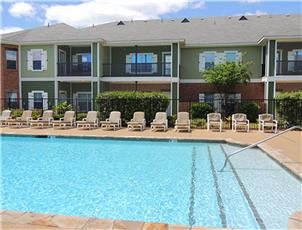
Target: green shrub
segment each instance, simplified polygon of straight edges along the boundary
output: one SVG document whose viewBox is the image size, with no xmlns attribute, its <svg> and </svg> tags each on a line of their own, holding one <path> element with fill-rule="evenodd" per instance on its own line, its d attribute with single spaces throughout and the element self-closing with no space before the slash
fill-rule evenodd
<svg viewBox="0 0 302 230">
<path fill-rule="evenodd" d="M 296 91 L 294 92 L 288 92 L 280 93 L 276 98 L 276 102 L 277 116 L 283 120 L 284 120 L 290 125 L 302 125 L 302 91 Z"/>
<path fill-rule="evenodd" d="M 64 114 L 53 114 L 54 121 L 55 120 L 59 120 L 59 119 L 64 117 Z"/>
<path fill-rule="evenodd" d="M 42 110 L 40 109 L 36 109 L 32 110 L 32 117 L 33 119 L 37 119 L 42 116 Z"/>
<path fill-rule="evenodd" d="M 23 110 L 21 109 L 14 109 L 13 111 L 12 109 L 11 116 L 12 118 L 21 117 L 23 112 Z"/>
<path fill-rule="evenodd" d="M 207 124 L 206 119 L 202 118 L 201 119 L 199 118 L 196 119 L 193 119 L 192 122 L 192 126 L 198 127 L 201 128 L 205 128 L 206 126 L 206 122 Z"/>
<path fill-rule="evenodd" d="M 190 111 L 193 120 L 194 119 L 201 118 L 206 119 L 208 113 L 212 113 L 214 111 L 212 106 L 210 104 L 203 102 L 195 102 L 197 103 L 192 103 Z"/>
<path fill-rule="evenodd" d="M 177 115 L 171 115 L 173 116 L 169 116 L 167 117 L 168 121 L 168 126 L 170 127 L 174 127 L 175 126 L 176 118 L 177 120 Z"/>
<path fill-rule="evenodd" d="M 260 110 L 260 106 L 255 102 L 241 102 L 239 106 L 239 112 L 241 113 L 245 113 L 247 115 L 247 119 L 249 119 L 251 123 L 252 122 L 255 122 L 257 120 Z"/>
<path fill-rule="evenodd" d="M 55 114 L 63 114 L 67 111 L 72 110 L 72 105 L 67 103 L 66 101 L 64 102 L 63 102 L 59 104 L 58 105 L 53 107 L 53 110 Z"/>
<path fill-rule="evenodd" d="M 169 99 L 165 94 L 156 92 L 138 92 L 116 91 L 112 91 L 108 92 L 105 92 L 98 95 L 96 99 L 96 103 L 98 104 L 100 112 L 100 119 L 103 120 L 109 117 L 111 111 L 121 111 L 121 116 L 123 123 L 131 120 L 135 111 L 141 111 L 145 112 L 145 118 L 148 125 L 154 118 L 156 112 L 163 112 L 167 110 L 169 103 Z"/>
<path fill-rule="evenodd" d="M 84 118 L 86 118 L 87 114 L 88 113 L 77 113 L 76 116 L 76 120 L 79 121 L 80 121 Z"/>
</svg>

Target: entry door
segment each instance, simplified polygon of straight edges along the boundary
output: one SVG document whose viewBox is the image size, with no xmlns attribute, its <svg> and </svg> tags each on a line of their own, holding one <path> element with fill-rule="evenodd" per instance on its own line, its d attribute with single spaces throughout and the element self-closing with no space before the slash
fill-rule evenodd
<svg viewBox="0 0 302 230">
<path fill-rule="evenodd" d="M 171 66 L 172 62 L 171 53 L 163 53 L 163 76 L 170 76 L 171 74 Z"/>
<path fill-rule="evenodd" d="M 77 111 L 82 112 L 86 112 L 91 110 L 91 92 L 77 92 L 76 95 L 76 105 Z"/>
</svg>

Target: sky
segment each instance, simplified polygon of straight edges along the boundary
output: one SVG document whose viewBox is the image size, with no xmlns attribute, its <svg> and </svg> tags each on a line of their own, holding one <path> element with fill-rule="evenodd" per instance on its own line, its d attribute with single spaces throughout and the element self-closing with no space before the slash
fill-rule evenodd
<svg viewBox="0 0 302 230">
<path fill-rule="evenodd" d="M 75 27 L 85 27 L 114 21 L 127 20 L 136 20 L 181 18 L 185 18 L 215 16 L 255 15 L 274 14 L 287 14 L 302 13 L 302 0 L 290 1 L 248 0 L 227 1 L 181 0 L 76 0 L 66 0 L 62 1 L 54 0 L 0 0 L 0 11 L 1 15 L 0 26 L 0 34 L 41 26 L 58 23 L 66 23 Z"/>
</svg>

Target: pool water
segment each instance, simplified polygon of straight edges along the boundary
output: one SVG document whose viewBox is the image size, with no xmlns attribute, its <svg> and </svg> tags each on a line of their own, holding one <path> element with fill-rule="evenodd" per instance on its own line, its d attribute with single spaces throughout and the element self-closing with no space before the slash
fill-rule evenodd
<svg viewBox="0 0 302 230">
<path fill-rule="evenodd" d="M 134 140 L 71 138 L 48 137 L 44 138 L 8 136 L 0 136 L 1 150 L 1 209 L 104 218 L 201 226 L 228 227 L 255 229 L 286 229 L 288 218 L 293 212 L 302 209 L 302 183 L 290 174 L 258 149 L 251 149 L 233 157 L 224 172 L 218 172 L 223 164 L 226 155 L 240 147 L 220 143 Z"/>
</svg>

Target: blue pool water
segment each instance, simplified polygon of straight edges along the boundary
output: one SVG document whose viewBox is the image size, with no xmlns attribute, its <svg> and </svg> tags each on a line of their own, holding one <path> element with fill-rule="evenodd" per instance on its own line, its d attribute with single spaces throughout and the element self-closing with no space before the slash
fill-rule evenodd
<svg viewBox="0 0 302 230">
<path fill-rule="evenodd" d="M 248 150 L 231 158 L 232 166 L 228 165 L 224 172 L 217 172 L 223 164 L 225 153 L 229 153 L 239 147 L 220 143 L 196 142 L 157 141 L 100 139 L 68 138 L 47 138 L 4 136 L 0 136 L 1 150 L 1 209 L 105 218 L 203 226 L 248 228 L 249 229 L 286 229 L 288 216 L 298 210 L 302 209 L 302 183 L 269 158 L 266 154 L 257 149 Z"/>
</svg>

